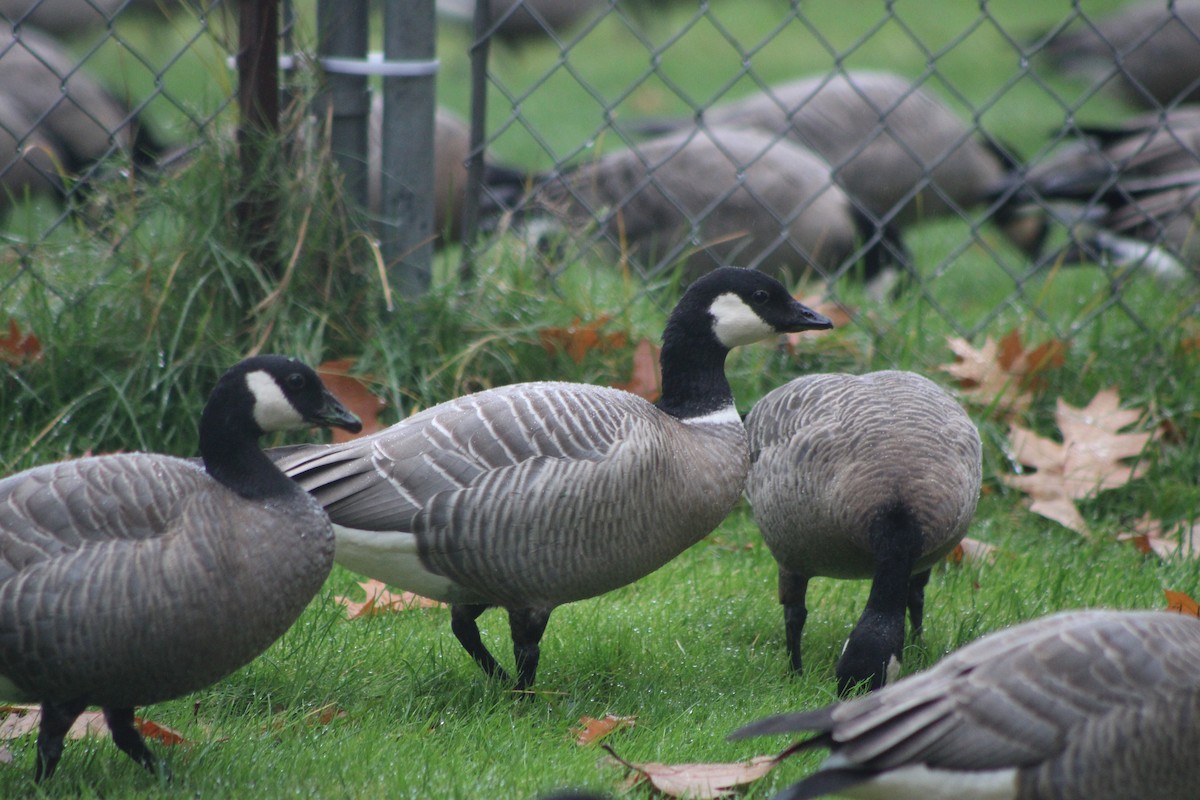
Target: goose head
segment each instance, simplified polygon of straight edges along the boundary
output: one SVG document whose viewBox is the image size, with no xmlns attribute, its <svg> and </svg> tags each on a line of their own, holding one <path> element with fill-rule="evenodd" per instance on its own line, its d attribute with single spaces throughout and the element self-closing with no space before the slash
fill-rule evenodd
<svg viewBox="0 0 1200 800">
<path fill-rule="evenodd" d="M 200 452 L 207 471 L 220 482 L 246 496 L 288 490 L 292 482 L 274 467 L 264 468 L 260 463 L 267 460 L 258 448 L 257 440 L 265 433 L 298 429 L 311 426 L 336 427 L 355 433 L 361 430 L 362 422 L 341 404 L 325 387 L 314 370 L 298 360 L 278 355 L 265 355 L 245 359 L 227 371 L 218 382 L 202 412 L 199 431 Z"/>
</svg>

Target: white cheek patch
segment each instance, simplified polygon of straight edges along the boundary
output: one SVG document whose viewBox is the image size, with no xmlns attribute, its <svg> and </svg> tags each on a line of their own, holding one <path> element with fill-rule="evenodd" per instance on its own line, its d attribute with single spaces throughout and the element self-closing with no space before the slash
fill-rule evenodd
<svg viewBox="0 0 1200 800">
<path fill-rule="evenodd" d="M 719 341 L 728 348 L 746 344 L 761 340 L 775 333 L 774 329 L 768 324 L 736 294 L 727 292 L 717 297 L 710 306 L 710 312 L 714 318 L 713 329 Z"/>
<path fill-rule="evenodd" d="M 305 426 L 304 419 L 286 397 L 272 376 L 262 370 L 247 373 L 245 378 L 246 384 L 254 399 L 254 419 L 261 429 L 266 432 L 297 429 Z"/>
</svg>

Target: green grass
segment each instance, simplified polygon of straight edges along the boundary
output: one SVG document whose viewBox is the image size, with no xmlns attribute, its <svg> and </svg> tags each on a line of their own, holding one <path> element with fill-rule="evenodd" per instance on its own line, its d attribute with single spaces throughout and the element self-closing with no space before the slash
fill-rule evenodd
<svg viewBox="0 0 1200 800">
<path fill-rule="evenodd" d="M 650 287 L 598 260 L 577 264 L 553 276 L 509 241 L 484 251 L 474 281 L 458 281 L 456 249 L 435 255 L 435 288 L 423 298 L 387 297 L 371 243 L 338 193 L 338 180 L 309 149 L 292 158 L 286 174 L 255 176 L 284 198 L 276 239 L 284 262 L 297 258 L 288 284 L 247 258 L 230 211 L 242 191 L 227 141 L 214 128 L 192 167 L 144 191 L 124 184 L 104 188 L 104 224 L 92 229 L 70 219 L 43 239 L 43 226 L 60 212 L 43 202 L 21 206 L 6 222 L 0 281 L 22 270 L 0 299 L 0 324 L 11 318 L 40 337 L 44 356 L 31 364 L 0 364 L 0 468 L 3 474 L 86 452 L 141 449 L 193 454 L 198 408 L 219 371 L 250 350 L 289 352 L 312 362 L 353 355 L 393 406 L 389 418 L 482 387 L 545 377 L 601 383 L 628 380 L 632 347 L 641 336 L 656 339 L 678 290 L 669 277 Z M 346 622 L 334 596 L 356 591 L 354 576 L 339 567 L 293 629 L 253 664 L 202 692 L 145 710 L 144 715 L 181 731 L 191 745 L 164 750 L 175 778 L 168 784 L 146 775 L 105 740 L 70 742 L 58 774 L 41 791 L 46 797 L 534 797 L 555 787 L 586 786 L 617 795 L 622 770 L 597 764 L 603 752 L 573 745 L 569 731 L 581 715 L 636 714 L 638 723 L 608 740 L 632 761 L 726 761 L 779 750 L 783 741 L 725 743 L 727 732 L 756 716 L 831 701 L 835 658 L 866 597 L 866 582 L 814 581 L 802 677 L 787 674 L 774 564 L 742 507 L 711 536 L 647 579 L 608 595 L 557 609 L 546 633 L 536 699 L 526 703 L 484 677 L 452 638 L 445 609 Z M 1200 594 L 1195 564 L 1145 557 L 1113 538 L 1147 510 L 1169 522 L 1200 517 L 1197 328 L 1190 318 L 1196 288 L 1137 279 L 1118 284 L 1104 268 L 1049 269 L 1037 275 L 985 225 L 974 240 L 965 222 L 920 225 L 906 237 L 925 280 L 920 290 L 881 303 L 847 282 L 835 296 L 855 313 L 853 324 L 788 351 L 769 342 L 731 354 L 728 372 L 743 411 L 773 386 L 803 372 L 903 367 L 945 379 L 936 367 L 951 360 L 946 336 L 1000 337 L 1016 326 L 1028 343 L 1059 336 L 1069 342 L 1067 364 L 1051 373 L 1024 423 L 1053 436 L 1056 397 L 1081 407 L 1100 389 L 1116 384 L 1127 404 L 1148 408 L 1148 425 L 1170 420 L 1178 439 L 1149 448 L 1145 477 L 1080 505 L 1098 538 L 1092 543 L 1028 512 L 997 477 L 1012 470 L 1005 425 L 972 408 L 984 439 L 985 487 L 971 535 L 1002 548 L 994 565 L 938 568 L 930 585 L 925 639 L 908 650 L 904 668 L 913 672 L 988 631 L 1063 608 L 1163 606 L 1163 588 Z M 889 21 L 855 45 L 883 14 L 882 6 L 805 0 L 803 13 L 850 66 L 887 67 L 915 76 L 936 64 L 935 90 L 980 108 L 983 124 L 1026 156 L 1038 153 L 1065 106 L 1026 75 L 1000 95 L 1017 68 L 1012 48 L 994 26 L 972 27 L 977 10 L 962 3 L 897 8 L 905 25 Z M 768 82 L 829 67 L 832 55 L 806 26 L 793 22 L 777 41 L 764 41 L 785 3 L 714 2 L 713 15 L 676 40 L 669 37 L 693 13 L 683 4 L 647 21 L 645 38 L 662 49 L 658 72 L 619 104 L 617 118 L 681 113 L 726 91 L 746 91 L 743 58 Z M 495 74 L 522 95 L 521 117 L 545 135 L 555 157 L 575 153 L 586 141 L 609 147 L 598 105 L 562 68 L 540 83 L 560 54 L 550 45 L 495 53 Z M 609 19 L 571 53 L 570 65 L 610 101 L 649 67 L 646 47 L 612 58 L 631 34 Z M 580 363 L 543 349 L 541 329 L 602 318 L 629 346 L 590 354 Z M 184 107 L 211 111 L 223 77 L 210 54 L 173 69 L 167 82 Z M 446 25 L 442 33 L 441 101 L 466 108 L 465 34 Z M 1050 25 L 1057 11 L 1033 0 L 987 4 L 1004 30 L 1022 36 Z M 33 739 L 8 742 L 14 761 L 0 765 L 0 797 L 31 794 Z M 551 156 L 516 124 L 494 144 L 501 156 L 529 167 L 549 167 Z M 1051 79 L 1047 85 L 1086 118 L 1119 113 L 1103 96 L 1085 100 L 1078 86 Z M 813 768 L 813 756 L 787 763 L 747 793 L 761 799 Z M 481 618 L 486 638 L 503 663 L 511 663 L 505 617 L 494 610 Z M 151 112 L 178 133 L 180 107 L 160 100 Z M 494 130 L 512 120 L 494 94 L 489 113 Z M 310 715 L 331 704 L 344 713 L 322 724 Z M 130 39 L 150 46 L 154 30 L 129 30 Z"/>
</svg>

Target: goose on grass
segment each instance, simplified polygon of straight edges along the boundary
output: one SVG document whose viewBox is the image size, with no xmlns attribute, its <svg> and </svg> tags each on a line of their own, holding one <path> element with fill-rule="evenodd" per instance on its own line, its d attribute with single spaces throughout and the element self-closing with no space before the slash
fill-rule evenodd
<svg viewBox="0 0 1200 800">
<path fill-rule="evenodd" d="M 101 705 L 115 744 L 137 762 L 152 770 L 156 762 L 133 724 L 133 707 L 174 698 L 207 686 L 252 660 L 287 630 L 322 585 L 332 566 L 334 541 L 328 520 L 318 504 L 269 461 L 256 443 L 262 433 L 318 425 L 360 430 L 362 424 L 325 389 L 315 372 L 298 361 L 278 356 L 247 358 L 226 372 L 213 390 L 201 416 L 198 439 L 204 466 L 164 455 L 135 453 L 84 458 L 36 467 L 0 480 L 0 698 L 42 704 L 34 777 L 40 781 L 55 772 L 70 725 L 88 705 Z"/>
<path fill-rule="evenodd" d="M 705 536 L 721 522 L 741 494 L 748 463 L 746 438 L 723 368 L 729 349 L 776 334 L 831 327 L 828 319 L 795 301 L 781 283 L 755 270 L 724 267 L 699 278 L 687 289 L 667 321 L 661 354 L 662 394 L 657 404 L 620 390 L 590 385 L 552 382 L 517 384 L 476 393 L 432 407 L 378 433 L 345 444 L 296 447 L 273 456 L 284 471 L 317 497 L 334 521 L 338 562 L 354 571 L 451 604 L 452 631 L 486 674 L 508 677 L 481 640 L 476 618 L 491 605 L 505 608 L 509 615 L 519 689 L 533 685 L 545 626 L 554 607 L 614 590 L 650 573 Z"/>
<path fill-rule="evenodd" d="M 873 579 L 866 607 L 846 644 L 836 670 L 840 693 L 865 682 L 873 689 L 885 684 L 890 666 L 900 662 L 904 641 L 904 613 L 907 606 L 914 635 L 921 632 L 925 591 L 931 568 L 961 541 L 974 514 L 981 486 L 981 443 L 977 429 L 958 403 L 934 382 L 909 371 L 881 371 L 864 375 L 822 374 L 800 377 L 770 392 L 755 405 L 746 419 L 752 457 L 745 492 L 765 541 L 779 565 L 779 598 L 784 607 L 785 633 L 792 669 L 801 671 L 801 635 L 807 618 L 806 595 L 811 577 Z"/>
<path fill-rule="evenodd" d="M 775 800 L 802 800 L 832 794 L 849 798 L 901 800 L 1121 800 L 1194 800 L 1200 790 L 1200 677 L 1200 619 L 1168 612 L 1094 610 L 1060 613 L 991 634 L 955 652 L 930 669 L 868 695 L 841 704 L 766 718 L 736 731 L 730 738 L 808 731 L 815 733 L 784 753 L 827 747 L 832 753 L 818 771 L 776 795 Z"/>
</svg>

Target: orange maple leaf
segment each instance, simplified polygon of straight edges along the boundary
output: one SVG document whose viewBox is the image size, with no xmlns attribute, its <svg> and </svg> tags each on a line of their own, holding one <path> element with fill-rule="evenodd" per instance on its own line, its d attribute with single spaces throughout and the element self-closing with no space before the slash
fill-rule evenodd
<svg viewBox="0 0 1200 800">
<path fill-rule="evenodd" d="M 1133 524 L 1133 532 L 1119 534 L 1117 538 L 1121 541 L 1129 541 L 1140 551 L 1147 554 L 1154 554 L 1164 559 L 1179 556 L 1186 558 L 1200 558 L 1200 522 L 1191 525 L 1181 522 L 1165 530 L 1162 521 L 1154 518 L 1147 512 Z"/>
<path fill-rule="evenodd" d="M 332 442 L 343 442 L 381 430 L 383 426 L 377 417 L 387 406 L 387 402 L 372 393 L 368 387 L 368 382 L 374 382 L 370 376 L 357 377 L 350 374 L 356 362 L 351 357 L 323 362 L 316 370 L 326 386 L 348 409 L 359 417 L 363 424 L 361 432 L 356 434 L 337 428 L 332 429 Z"/>
<path fill-rule="evenodd" d="M 544 348 L 551 354 L 563 349 L 577 363 L 581 363 L 588 352 L 594 349 L 605 350 L 619 349 L 627 345 L 627 337 L 623 332 L 603 333 L 599 330 L 610 321 L 610 317 L 603 315 L 591 323 L 582 324 L 581 318 L 576 317 L 569 326 L 544 328 L 539 331 L 539 338 Z"/>
<path fill-rule="evenodd" d="M 347 608 L 347 619 L 352 619 L 379 614 L 401 612 L 416 608 L 428 608 L 445 607 L 444 603 L 406 591 L 398 594 L 391 592 L 383 582 L 372 579 L 358 583 L 366 593 L 366 601 L 358 602 L 344 596 L 335 596 L 334 600 Z"/>
<path fill-rule="evenodd" d="M 997 343 L 990 337 L 986 338 L 982 348 L 976 350 L 965 339 L 948 337 L 948 344 L 956 359 L 954 363 L 942 365 L 937 368 L 958 379 L 962 395 L 968 400 L 991 409 L 1001 419 L 1027 410 L 1035 393 L 1044 383 L 1042 375 L 1048 369 L 1060 367 L 1065 363 L 1067 343 L 1057 340 L 1049 340 L 1030 350 L 1024 348 L 1018 331 L 1014 328 Z"/>
<path fill-rule="evenodd" d="M 588 716 L 584 716 L 579 719 L 579 727 L 571 727 L 571 732 L 575 737 L 576 746 L 584 746 L 594 744 L 615 731 L 624 728 L 634 727 L 637 716 L 622 716 L 607 714 L 599 719 Z"/>
<path fill-rule="evenodd" d="M 626 789 L 647 780 L 657 791 L 671 797 L 684 797 L 710 800 L 728 796 L 737 792 L 738 787 L 748 784 L 763 777 L 778 765 L 779 759 L 775 756 L 757 756 L 746 762 L 724 763 L 687 763 L 683 764 L 633 763 L 625 761 L 607 744 L 601 745 L 618 764 L 630 769 L 633 773 L 626 782 Z"/>
<path fill-rule="evenodd" d="M 612 386 L 638 395 L 651 402 L 655 402 L 661 394 L 661 372 L 659 360 L 660 348 L 650 340 L 645 338 L 640 340 L 634 352 L 632 375 L 630 382 L 612 384 Z"/>
<path fill-rule="evenodd" d="M 1072 407 L 1060 398 L 1057 405 L 1056 418 L 1064 440 L 1060 443 L 1040 436 L 1015 424 L 1010 425 L 1010 439 L 1014 461 L 1037 470 L 1031 474 L 1000 476 L 1003 483 L 1030 495 L 1030 510 L 1088 536 L 1088 527 L 1075 505 L 1076 500 L 1094 498 L 1099 492 L 1124 485 L 1144 472 L 1146 464 L 1127 465 L 1122 460 L 1139 456 L 1149 442 L 1157 437 L 1158 432 L 1118 433 L 1143 415 L 1141 411 L 1120 408 L 1116 388 L 1100 391 L 1087 406 L 1081 409 Z"/>
<path fill-rule="evenodd" d="M 1200 617 L 1200 604 L 1188 594 L 1170 590 L 1164 590 L 1166 598 L 1168 611 L 1194 616 Z"/>
<path fill-rule="evenodd" d="M 8 333 L 0 336 L 0 360 L 14 366 L 37 360 L 42 354 L 41 342 L 33 333 L 23 334 L 15 320 L 10 318 L 8 325 Z"/>
</svg>

